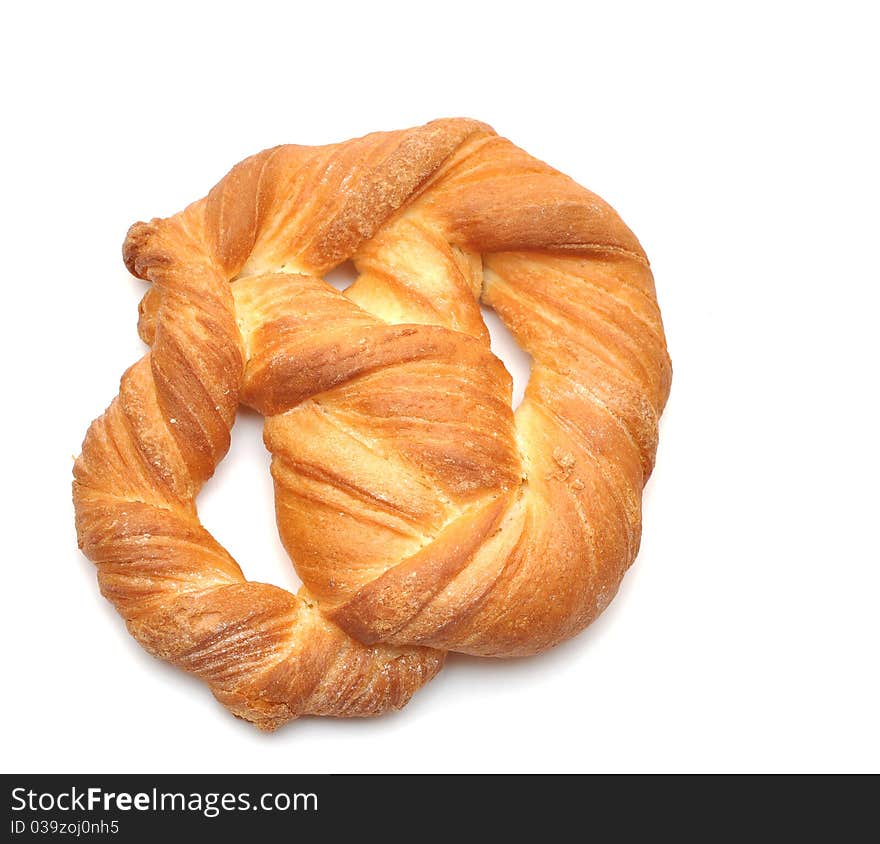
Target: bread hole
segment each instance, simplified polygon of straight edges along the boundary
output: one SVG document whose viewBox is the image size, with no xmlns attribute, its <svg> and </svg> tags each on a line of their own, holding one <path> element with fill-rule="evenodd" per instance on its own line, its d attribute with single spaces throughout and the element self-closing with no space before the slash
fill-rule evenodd
<svg viewBox="0 0 880 844">
<path fill-rule="evenodd" d="M 270 456 L 262 440 L 263 417 L 253 410 L 241 408 L 231 433 L 231 445 L 228 453 L 197 498 L 199 516 L 204 526 L 238 563 L 248 580 L 275 585 L 295 593 L 301 583 L 279 537 L 275 519 L 274 489 L 270 471 Z"/>
<path fill-rule="evenodd" d="M 482 316 L 490 335 L 491 350 L 503 363 L 513 379 L 512 406 L 515 411 L 522 401 L 529 378 L 532 361 L 531 357 L 526 351 L 522 349 L 513 335 L 494 310 L 485 305 L 481 305 Z"/>
<path fill-rule="evenodd" d="M 353 262 L 348 260 L 328 272 L 324 277 L 325 281 L 339 291 L 345 291 L 357 278 L 358 272 Z"/>
</svg>

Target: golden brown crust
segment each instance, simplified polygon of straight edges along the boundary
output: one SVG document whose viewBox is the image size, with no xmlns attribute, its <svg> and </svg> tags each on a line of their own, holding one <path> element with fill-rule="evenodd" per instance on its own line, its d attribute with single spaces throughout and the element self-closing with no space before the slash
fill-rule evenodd
<svg viewBox="0 0 880 844">
<path fill-rule="evenodd" d="M 400 706 L 439 670 L 447 649 L 498 657 L 535 653 L 579 631 L 607 606 L 639 547 L 641 490 L 653 466 L 659 417 L 668 395 L 671 373 L 651 272 L 638 241 L 608 204 L 475 121 L 450 119 L 325 147 L 279 146 L 237 165 L 208 195 L 172 218 L 133 225 L 123 249 L 127 267 L 153 285 L 140 307 L 139 331 L 151 350 L 123 376 L 119 396 L 90 428 L 75 468 L 74 497 L 80 546 L 97 565 L 100 586 L 144 648 L 204 678 L 228 709 L 268 730 L 300 714 L 369 715 Z M 297 597 L 274 586 L 247 582 L 236 563 L 199 523 L 194 498 L 228 448 L 230 431 L 240 401 L 266 415 L 265 440 L 272 454 L 279 531 L 305 585 Z M 489 350 L 479 302 L 494 308 L 534 360 L 532 376 L 521 407 L 512 414 L 510 376 Z M 344 296 L 323 283 L 319 275 L 351 257 L 360 274 Z"/>
</svg>

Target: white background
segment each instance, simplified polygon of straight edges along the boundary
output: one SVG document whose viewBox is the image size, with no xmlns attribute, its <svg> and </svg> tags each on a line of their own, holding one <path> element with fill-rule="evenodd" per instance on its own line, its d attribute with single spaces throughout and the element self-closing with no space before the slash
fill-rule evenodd
<svg viewBox="0 0 880 844">
<path fill-rule="evenodd" d="M 866 4 L 737 4 L 725 15 L 712 4 L 530 3 L 264 4 L 251 0 L 232 11 L 218 3 L 7 4 L 3 13 L 3 364 L 3 748 L 0 764 L 6 771 L 847 771 L 880 769 L 878 626 L 878 234 L 877 27 Z M 301 720 L 267 736 L 228 715 L 200 683 L 145 655 L 98 592 L 92 566 L 75 548 L 69 474 L 88 423 L 115 395 L 122 370 L 143 352 L 134 327 L 143 286 L 122 267 L 119 247 L 131 221 L 172 213 L 207 191 L 236 160 L 281 142 L 324 143 L 449 115 L 475 116 L 608 199 L 636 232 L 652 259 L 675 372 L 656 469 L 646 491 L 643 549 L 612 607 L 588 632 L 540 658 L 503 663 L 451 656 L 446 670 L 401 712 L 370 721 Z M 297 582 L 275 532 L 268 464 L 256 416 L 244 416 L 234 430 L 232 451 L 198 501 L 205 522 L 251 577 L 293 588 Z M 512 352 L 501 350 L 521 381 L 526 374 Z"/>
</svg>

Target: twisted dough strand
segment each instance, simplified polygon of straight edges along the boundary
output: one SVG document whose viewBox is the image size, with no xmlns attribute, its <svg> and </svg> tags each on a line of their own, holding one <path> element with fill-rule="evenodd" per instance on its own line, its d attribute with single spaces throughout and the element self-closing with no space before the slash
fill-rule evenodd
<svg viewBox="0 0 880 844">
<path fill-rule="evenodd" d="M 135 273 L 152 279 L 162 303 L 150 332 L 152 350 L 123 376 L 119 396 L 90 428 L 75 467 L 74 495 L 81 548 L 97 565 L 101 592 L 114 603 L 133 635 L 148 651 L 204 678 L 225 706 L 267 730 L 301 714 L 369 715 L 400 706 L 442 666 L 443 654 L 419 648 L 364 647 L 323 618 L 304 589 L 298 598 L 275 586 L 246 582 L 237 564 L 198 522 L 193 499 L 227 449 L 238 401 L 244 360 L 229 285 L 224 275 L 207 259 L 189 231 L 203 227 L 203 208 L 195 205 L 181 218 L 133 227 L 126 242 L 126 261 Z"/>
<path fill-rule="evenodd" d="M 605 202 L 474 121 L 448 120 L 326 147 L 277 146 L 239 164 L 208 195 L 175 217 L 133 226 L 125 245 L 126 264 L 154 284 L 142 303 L 139 329 L 152 350 L 124 375 L 119 396 L 90 429 L 75 469 L 74 495 L 81 546 L 98 567 L 100 586 L 146 649 L 202 676 L 231 711 L 269 729 L 299 714 L 361 715 L 399 706 L 438 670 L 447 649 L 499 657 L 535 653 L 579 631 L 607 605 L 639 548 L 641 490 L 653 466 L 659 417 L 667 398 L 671 373 L 650 268 L 636 239 Z M 275 483 L 279 530 L 305 586 L 297 598 L 273 586 L 245 582 L 237 565 L 198 523 L 194 497 L 228 448 L 230 427 L 240 400 L 263 412 Z M 491 352 L 479 309 L 481 300 L 496 310 L 535 362 L 525 399 L 513 416 L 510 377 Z M 321 281 L 322 274 L 351 257 L 360 275 L 344 296 Z"/>
</svg>

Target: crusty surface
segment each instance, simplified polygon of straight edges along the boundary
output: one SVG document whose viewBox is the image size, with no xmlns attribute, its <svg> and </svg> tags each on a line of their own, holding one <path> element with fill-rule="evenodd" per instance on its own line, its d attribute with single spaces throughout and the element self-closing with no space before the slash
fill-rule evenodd
<svg viewBox="0 0 880 844">
<path fill-rule="evenodd" d="M 536 653 L 580 631 L 607 606 L 639 547 L 642 489 L 654 463 L 659 417 L 668 396 L 671 372 L 651 271 L 637 239 L 604 201 L 473 120 L 449 119 L 324 147 L 280 146 L 241 162 L 206 196 L 174 217 L 133 225 L 123 248 L 132 273 L 153 283 L 141 306 L 139 331 L 151 349 L 122 378 L 120 394 L 89 430 L 75 467 L 74 498 L 80 546 L 97 565 L 99 584 L 145 649 L 203 678 L 229 710 L 268 730 L 300 715 L 370 715 L 401 706 L 440 669 L 446 650 L 501 657 Z M 194 498 L 228 449 L 230 429 L 240 402 L 264 413 L 281 537 L 304 584 L 299 594 L 245 580 L 237 564 L 199 523 Z M 534 361 L 525 399 L 513 414 L 510 376 L 490 350 L 479 304 L 493 307 Z M 320 276 L 351 258 L 359 277 L 343 295 Z"/>
</svg>

